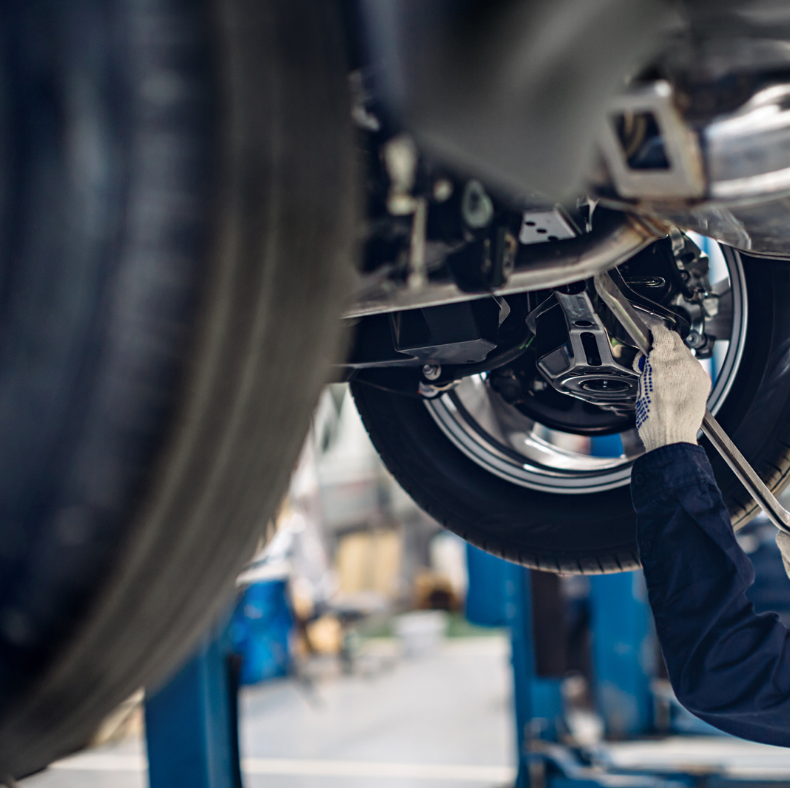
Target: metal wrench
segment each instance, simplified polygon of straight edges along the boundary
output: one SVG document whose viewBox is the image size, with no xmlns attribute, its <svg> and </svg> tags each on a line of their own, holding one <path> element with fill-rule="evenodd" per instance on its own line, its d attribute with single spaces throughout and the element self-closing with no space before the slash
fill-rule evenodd
<svg viewBox="0 0 790 788">
<path fill-rule="evenodd" d="M 702 425 L 702 431 L 749 493 L 778 529 L 790 534 L 790 513 L 783 507 L 723 430 L 710 411 L 706 409 Z M 651 348 L 652 341 L 649 329 L 637 312 L 620 290 L 610 275 L 606 272 L 594 276 L 595 290 L 618 320 L 641 352 L 647 355 Z"/>
</svg>

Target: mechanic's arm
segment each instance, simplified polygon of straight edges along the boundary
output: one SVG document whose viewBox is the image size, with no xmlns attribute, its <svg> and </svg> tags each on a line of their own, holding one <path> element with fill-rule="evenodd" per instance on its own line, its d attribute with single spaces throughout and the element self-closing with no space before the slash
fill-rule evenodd
<svg viewBox="0 0 790 788">
<path fill-rule="evenodd" d="M 697 716 L 721 730 L 753 741 L 790 746 L 790 635 L 774 614 L 757 615 L 745 593 L 754 578 L 751 563 L 737 544 L 725 506 L 704 450 L 696 444 L 696 434 L 701 424 L 710 383 L 707 376 L 676 334 L 660 328 L 654 330 L 654 344 L 640 380 L 640 394 L 637 406 L 637 424 L 648 453 L 636 461 L 632 474 L 632 496 L 637 515 L 638 543 L 659 638 L 673 688 L 680 702 Z"/>
</svg>

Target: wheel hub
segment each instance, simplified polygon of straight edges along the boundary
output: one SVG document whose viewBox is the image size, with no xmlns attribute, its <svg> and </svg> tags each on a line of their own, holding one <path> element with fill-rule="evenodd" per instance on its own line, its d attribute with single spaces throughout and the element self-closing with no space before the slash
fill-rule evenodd
<svg viewBox="0 0 790 788">
<path fill-rule="evenodd" d="M 611 490 L 629 483 L 631 463 L 643 452 L 627 402 L 635 397 L 638 378 L 631 364 L 637 351 L 620 337 L 614 325 L 610 326 L 605 308 L 596 307 L 594 315 L 575 314 L 574 323 L 585 321 L 592 325 L 574 325 L 579 333 L 606 330 L 609 351 L 604 347 L 600 366 L 590 365 L 585 353 L 584 374 L 566 372 L 558 386 L 548 380 L 538 362 L 564 344 L 570 344 L 566 312 L 546 292 L 528 315 L 535 340 L 529 351 L 510 366 L 464 379 L 449 392 L 425 403 L 434 420 L 452 442 L 478 465 L 514 484 L 546 492 L 580 494 Z M 715 249 L 715 285 L 711 288 L 697 277 L 686 278 L 698 297 L 702 295 L 704 318 L 691 313 L 684 330 L 697 322 L 708 339 L 706 349 L 717 347 L 716 357 L 709 363 L 714 378 L 708 406 L 715 415 L 729 393 L 740 364 L 748 321 L 745 278 L 739 255 L 731 249 Z M 655 257 L 665 257 L 666 245 L 642 259 L 619 268 L 634 295 L 628 299 L 646 315 L 644 302 L 652 295 L 667 319 L 674 313 L 683 320 L 677 296 L 690 291 L 680 289 L 668 267 L 662 269 Z M 618 456 L 598 456 L 587 438 L 619 433 L 622 449 Z M 704 310 L 704 291 L 718 294 L 719 311 L 712 317 Z M 588 292 L 584 285 L 575 292 L 563 294 L 576 296 Z M 596 336 L 596 347 L 604 341 Z M 605 360 L 612 369 L 603 370 Z"/>
<path fill-rule="evenodd" d="M 547 332 L 536 362 L 537 371 L 559 393 L 580 399 L 620 416 L 631 415 L 638 392 L 638 375 L 633 366 L 637 351 L 588 282 L 558 289 L 529 315 L 528 322 L 536 335 Z M 711 357 L 716 336 L 706 334 L 706 324 L 717 316 L 720 298 L 713 292 L 708 275 L 708 259 L 690 239 L 678 232 L 648 259 L 636 264 L 627 281 L 617 272 L 612 272 L 634 305 L 648 322 L 662 321 L 678 330 L 699 358 Z"/>
<path fill-rule="evenodd" d="M 620 378 L 602 377 L 588 377 L 582 379 L 578 386 L 581 391 L 604 400 L 618 398 L 629 397 L 635 394 L 635 386 L 633 381 Z M 571 388 L 577 382 L 572 379 L 566 382 L 566 387 Z"/>
<path fill-rule="evenodd" d="M 624 413 L 633 409 L 638 387 L 638 373 L 632 368 L 637 349 L 611 337 L 602 317 L 594 294 L 586 286 L 580 293 L 558 292 L 554 294 L 557 306 L 564 316 L 567 339 L 562 344 L 539 358 L 537 366 L 547 381 L 558 391 L 619 413 Z"/>
</svg>

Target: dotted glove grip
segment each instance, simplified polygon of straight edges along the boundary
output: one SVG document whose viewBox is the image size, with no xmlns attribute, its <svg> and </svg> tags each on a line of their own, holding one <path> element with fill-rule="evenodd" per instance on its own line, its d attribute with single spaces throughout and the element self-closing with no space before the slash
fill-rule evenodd
<svg viewBox="0 0 790 788">
<path fill-rule="evenodd" d="M 646 359 L 641 353 L 634 364 L 636 370 L 641 372 L 636 408 L 636 423 L 639 435 L 647 451 L 675 443 L 697 443 L 697 435 L 702 424 L 711 384 L 709 376 L 684 344 L 680 336 L 660 324 L 650 328 L 653 336 L 653 347 Z"/>
</svg>

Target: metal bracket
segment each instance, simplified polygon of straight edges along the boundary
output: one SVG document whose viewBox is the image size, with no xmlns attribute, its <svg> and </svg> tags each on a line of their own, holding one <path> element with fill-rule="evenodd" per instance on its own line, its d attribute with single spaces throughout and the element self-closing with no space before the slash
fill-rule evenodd
<svg viewBox="0 0 790 788">
<path fill-rule="evenodd" d="M 613 102 L 599 143 L 619 195 L 626 198 L 648 198 L 661 199 L 702 197 L 706 188 L 699 141 L 696 135 L 686 124 L 674 104 L 672 87 L 668 82 L 661 80 L 616 97 Z M 636 168 L 631 166 L 615 125 L 619 118 L 635 116 L 650 117 L 658 127 L 661 145 L 666 158 L 666 166 L 662 168 Z"/>
</svg>

